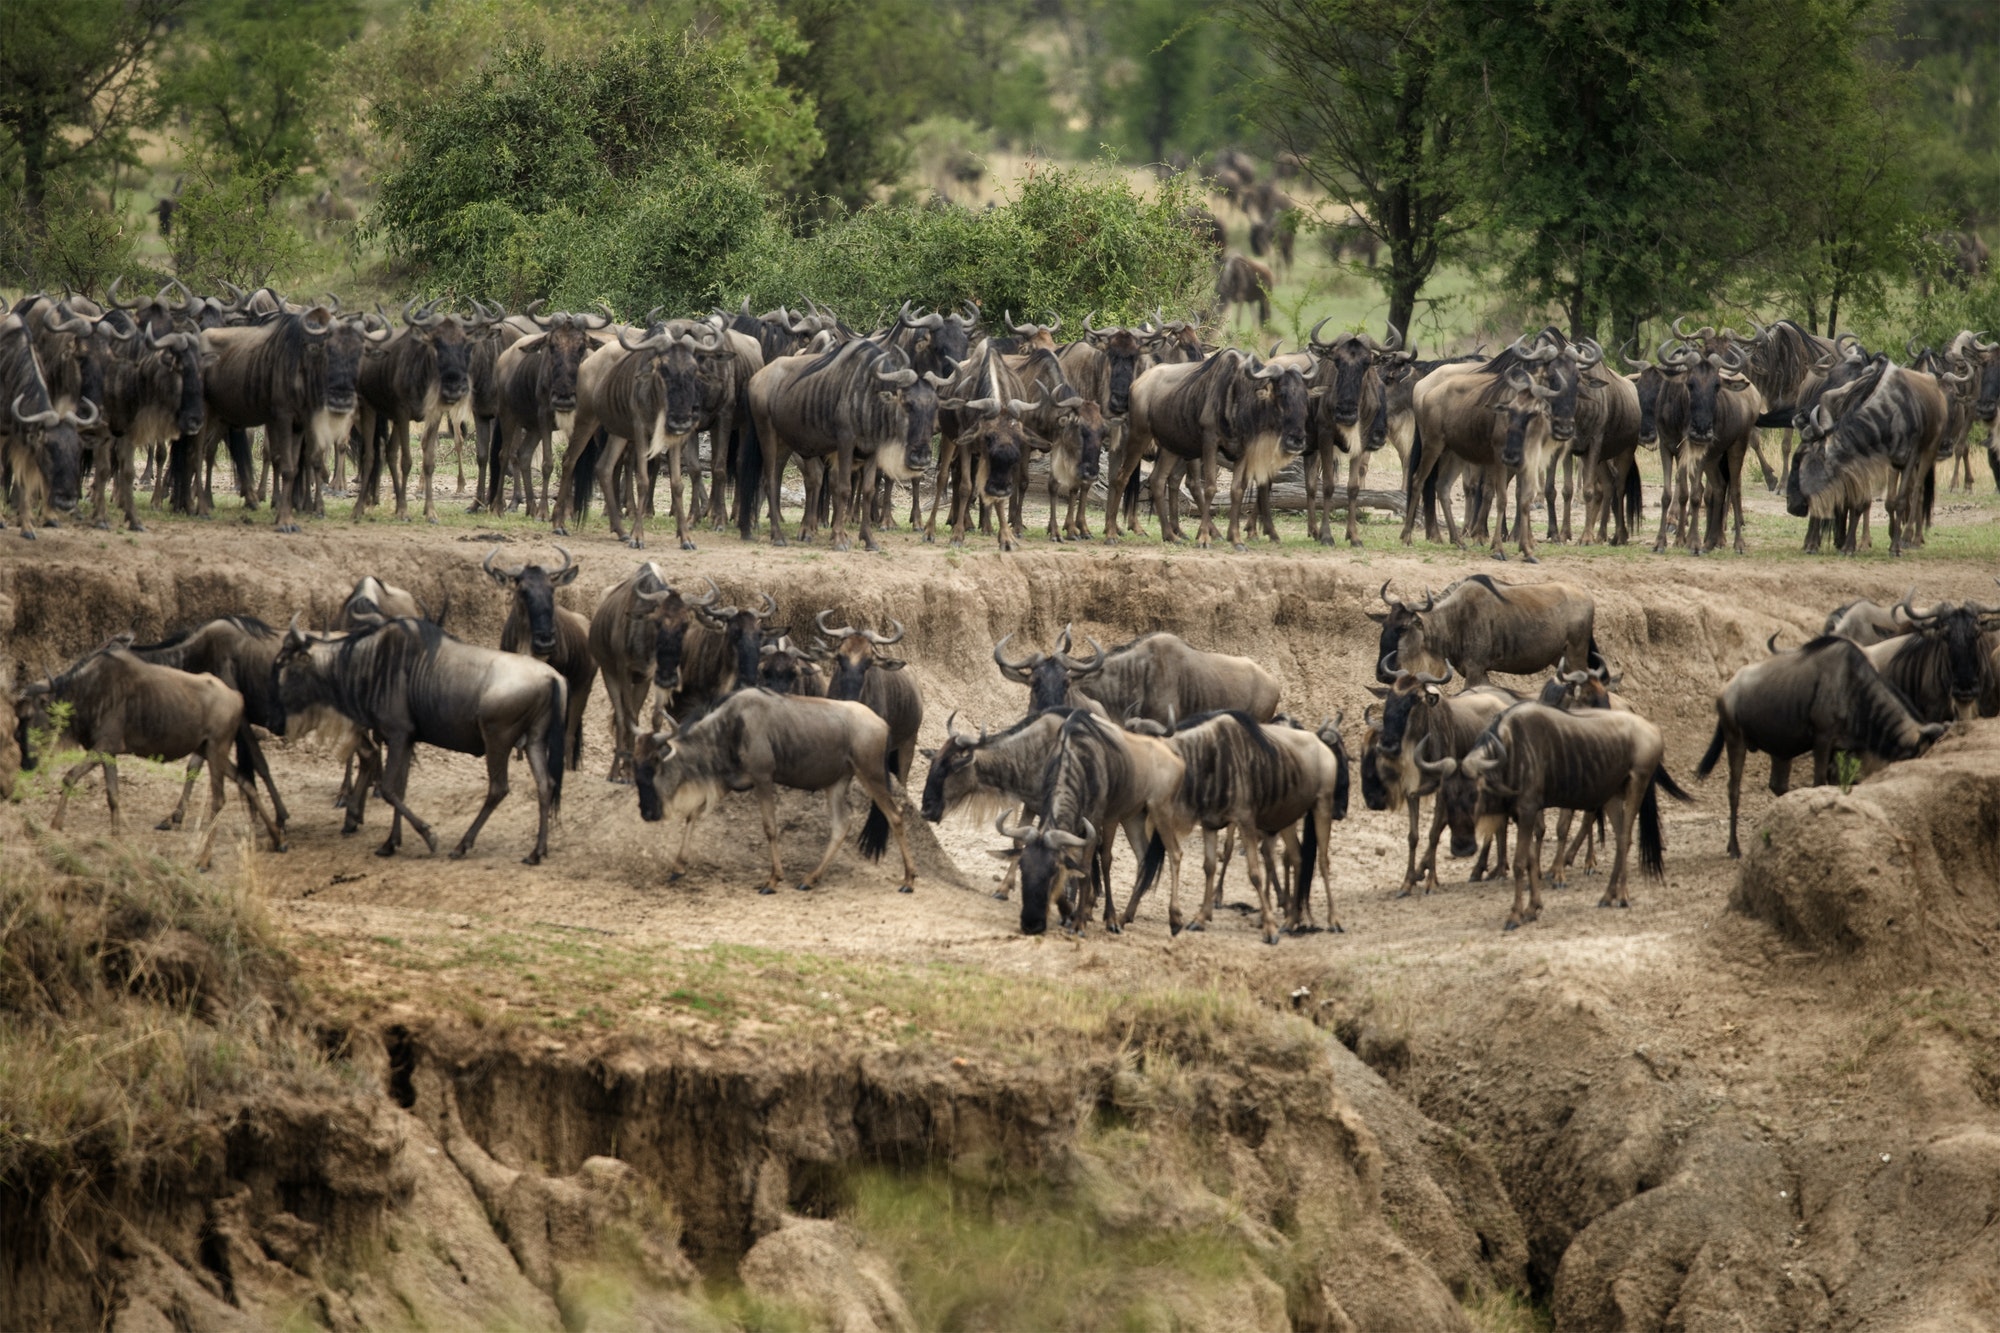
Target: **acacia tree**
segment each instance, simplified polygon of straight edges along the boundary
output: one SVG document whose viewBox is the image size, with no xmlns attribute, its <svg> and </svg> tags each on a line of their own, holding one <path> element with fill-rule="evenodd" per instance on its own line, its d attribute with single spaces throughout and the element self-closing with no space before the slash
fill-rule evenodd
<svg viewBox="0 0 2000 1333">
<path fill-rule="evenodd" d="M 1250 36 L 1264 65 L 1253 81 L 1251 115 L 1276 143 L 1299 158 L 1304 172 L 1333 198 L 1348 206 L 1388 250 L 1388 265 L 1375 273 L 1389 299 L 1388 324 L 1407 331 L 1423 288 L 1455 239 L 1474 225 L 1475 213 L 1468 205 L 1469 166 L 1462 98 L 1440 63 L 1440 5 L 1434 0 L 1237 0 L 1237 21 Z"/>
</svg>

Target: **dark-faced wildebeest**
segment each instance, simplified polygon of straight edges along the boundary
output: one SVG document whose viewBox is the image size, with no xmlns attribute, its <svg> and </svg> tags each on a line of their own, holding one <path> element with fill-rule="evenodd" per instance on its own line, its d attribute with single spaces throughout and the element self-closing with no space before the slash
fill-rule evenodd
<svg viewBox="0 0 2000 1333">
<path fill-rule="evenodd" d="M 1309 532 L 1325 545 L 1333 541 L 1331 516 L 1339 459 L 1344 456 L 1348 463 L 1346 539 L 1351 546 L 1361 546 L 1358 530 L 1358 501 L 1371 456 L 1387 442 L 1387 394 L 1380 367 L 1391 362 L 1414 362 L 1414 352 L 1402 350 L 1402 333 L 1391 327 L 1386 342 L 1378 343 L 1366 333 L 1342 333 L 1325 343 L 1318 336 L 1328 319 L 1322 319 L 1309 336 L 1309 347 L 1322 362 L 1326 393 L 1317 400 L 1316 431 L 1306 459 L 1307 520 Z"/>
<path fill-rule="evenodd" d="M 1716 698 L 1717 727 L 1697 770 L 1697 777 L 1708 777 L 1726 746 L 1730 765 L 1730 857 L 1741 855 L 1736 828 L 1745 750 L 1753 749 L 1772 756 L 1770 789 L 1779 796 L 1789 789 L 1792 760 L 1805 753 L 1813 756 L 1812 786 L 1828 782 L 1836 749 L 1887 761 L 1916 757 L 1947 728 L 1941 723 L 1920 723 L 1899 694 L 1883 680 L 1862 649 L 1846 638 L 1828 635 L 1739 669 Z"/>
<path fill-rule="evenodd" d="M 861 703 L 778 695 L 751 687 L 737 692 L 683 730 L 668 720 L 664 731 L 639 731 L 635 748 L 636 781 L 642 819 L 658 823 L 670 808 L 682 819 L 682 830 L 671 865 L 670 879 L 683 873 L 694 824 L 725 791 L 753 791 L 757 798 L 771 856 L 771 875 L 759 892 L 772 893 L 786 881 L 778 846 L 776 787 L 826 793 L 831 831 L 825 851 L 816 867 L 797 887 L 812 890 L 839 849 L 847 830 L 847 790 L 858 781 L 873 805 L 860 837 L 860 850 L 869 860 L 879 860 L 892 833 L 903 861 L 902 892 L 912 892 L 917 871 L 907 843 L 902 817 L 884 777 L 889 737 L 888 725 Z"/>
<path fill-rule="evenodd" d="M 613 759 L 607 779 L 614 782 L 631 781 L 633 736 L 645 712 L 647 698 L 657 688 L 663 700 L 681 687 L 684 640 L 691 626 L 695 608 L 712 605 L 721 595 L 711 580 L 705 597 L 687 597 L 671 587 L 656 563 L 646 562 L 605 594 L 589 623 L 588 651 L 601 669 L 612 712 Z"/>
<path fill-rule="evenodd" d="M 440 429 L 449 426 L 455 437 L 461 421 L 469 427 L 470 364 L 473 347 L 464 323 L 454 314 L 438 315 L 439 298 L 419 310 L 414 299 L 403 307 L 404 326 L 380 347 L 371 347 L 360 368 L 358 427 L 361 445 L 353 517 L 357 523 L 374 503 L 383 461 L 388 463 L 395 500 L 394 519 L 408 522 L 407 490 L 412 460 L 408 427 L 413 419 L 423 423 L 420 441 L 424 518 L 436 523 L 433 488 L 436 442 Z"/>
<path fill-rule="evenodd" d="M 0 421 L 0 472 L 6 476 L 17 523 L 25 539 L 36 540 L 35 521 L 39 515 L 52 524 L 45 511 L 49 506 L 66 513 L 74 511 L 81 494 L 82 446 L 79 430 L 97 424 L 97 406 L 84 401 L 76 411 L 60 410 L 51 395 L 30 332 L 19 314 L 0 316 L 0 398 L 10 406 Z"/>
<path fill-rule="evenodd" d="M 1594 600 L 1579 587 L 1557 583 L 1533 585 L 1499 584 L 1486 575 L 1473 575 L 1447 588 L 1442 597 L 1428 593 L 1422 605 L 1388 597 L 1386 580 L 1379 593 L 1389 610 L 1368 615 L 1382 625 L 1377 651 L 1376 680 L 1393 685 L 1397 669 L 1440 675 L 1453 668 L 1463 673 L 1468 686 L 1485 685 L 1490 673 L 1536 674 L 1564 660 L 1598 665 L 1603 660 L 1594 639 Z"/>
<path fill-rule="evenodd" d="M 1617 844 L 1613 864 L 1600 907 L 1627 907 L 1628 858 L 1635 819 L 1638 825 L 1641 870 L 1657 879 L 1663 875 L 1663 847 L 1656 790 L 1689 800 L 1662 766 L 1664 744 L 1658 728 L 1634 713 L 1600 710 L 1570 712 L 1524 702 L 1499 715 L 1457 767 L 1477 785 L 1480 835 L 1492 836 L 1504 820 L 1514 823 L 1514 902 L 1504 928 L 1510 931 L 1539 917 L 1541 907 L 1543 811 L 1551 809 L 1610 814 Z"/>
<path fill-rule="evenodd" d="M 923 703 L 918 687 L 905 670 L 907 662 L 884 655 L 880 650 L 897 644 L 905 636 L 902 623 L 891 618 L 892 631 L 886 635 L 860 625 L 828 626 L 831 610 L 821 610 L 814 624 L 826 638 L 830 669 L 826 697 L 864 703 L 890 726 L 888 776 L 907 786 L 923 715 Z"/>
<path fill-rule="evenodd" d="M 197 869 L 209 867 L 226 780 L 234 780 L 250 812 L 263 824 L 274 848 L 284 847 L 283 834 L 264 812 L 246 763 L 240 768 L 231 762 L 230 747 L 243 731 L 243 697 L 213 676 L 193 674 L 147 663 L 131 654 L 121 640 L 96 651 L 55 678 L 24 687 L 17 702 L 17 736 L 23 769 L 34 769 L 40 760 L 32 749 L 33 737 L 52 729 L 54 705 L 67 704 L 71 712 L 54 746 L 84 749 L 87 757 L 62 776 L 60 798 L 50 827 L 60 830 L 71 790 L 93 768 L 101 765 L 114 833 L 120 828 L 116 755 L 125 754 L 162 759 L 199 756 L 209 767 L 211 798 L 206 827 L 196 858 Z"/>
<path fill-rule="evenodd" d="M 1488 725 L 1516 700 L 1499 689 L 1474 688 L 1456 695 L 1446 695 L 1442 688 L 1452 677 L 1405 669 L 1396 673 L 1384 694 L 1380 722 L 1369 756 L 1375 777 L 1364 783 L 1364 796 L 1375 809 L 1402 803 L 1408 812 L 1406 872 L 1397 896 L 1411 895 L 1421 874 L 1426 895 L 1438 887 L 1437 851 L 1453 797 L 1470 810 L 1471 781 L 1455 773 L 1450 764 L 1467 756 Z M 1427 846 L 1420 863 L 1418 852 L 1422 799 L 1436 796 Z M 1379 783 L 1381 792 L 1379 808 L 1367 789 Z"/>
<path fill-rule="evenodd" d="M 1896 607 L 1897 617 L 1908 624 L 1910 633 L 1866 647 L 1864 652 L 1883 678 L 1900 695 L 1920 722 L 1945 723 L 2000 713 L 2000 677 L 1992 659 L 1997 643 L 1992 631 L 2000 628 L 2000 610 L 1972 602 L 1961 604 L 1945 602 L 1920 610 L 1912 605 L 1908 596 Z"/>
<path fill-rule="evenodd" d="M 1944 389 L 1936 377 L 1897 366 L 1879 353 L 1856 380 L 1821 396 L 1804 431 L 1787 484 L 1787 510 L 1797 516 L 1827 517 L 1842 502 L 1864 512 L 1876 491 L 1888 487 L 1892 555 L 1921 543 L 1923 479 L 1930 475 L 1950 411 Z M 1843 554 L 1854 554 L 1855 530 L 1851 523 L 1839 546 Z"/>
<path fill-rule="evenodd" d="M 580 570 L 563 547 L 556 547 L 564 562 L 553 571 L 537 563 L 511 568 L 496 567 L 497 546 L 481 567 L 509 596 L 509 612 L 502 630 L 500 647 L 503 652 L 529 654 L 555 668 L 564 678 L 567 687 L 566 750 L 569 769 L 579 768 L 585 711 L 599 669 L 589 646 L 590 622 L 581 614 L 556 605 L 555 590 L 573 583 Z"/>
<path fill-rule="evenodd" d="M 553 667 L 532 658 L 460 642 L 429 621 L 401 617 L 334 637 L 311 635 L 294 623 L 276 659 L 282 701 L 288 713 L 319 706 L 330 707 L 380 740 L 384 754 L 379 792 L 395 813 L 388 839 L 376 850 L 379 857 L 396 854 L 405 818 L 434 854 L 438 843 L 429 826 L 407 808 L 404 795 L 416 743 L 487 758 L 488 786 L 482 807 L 451 854 L 455 860 L 469 853 L 482 826 L 508 793 L 508 763 L 516 747 L 525 752 L 536 789 L 539 828 L 526 864 L 538 865 L 546 855 L 550 820 L 559 809 L 564 761 L 565 683 Z"/>
<path fill-rule="evenodd" d="M 199 336 L 188 332 L 157 332 L 120 311 L 98 323 L 95 350 L 101 368 L 103 421 L 96 451 L 93 506 L 95 526 L 108 530 L 107 483 L 115 481 L 116 498 L 131 531 L 144 531 L 136 513 L 135 456 L 143 451 L 148 456 L 174 438 L 199 433 L 205 414 L 200 368 L 201 352 Z"/>
<path fill-rule="evenodd" d="M 1414 523 L 1428 482 L 1450 456 L 1482 483 L 1492 510 L 1492 555 L 1504 560 L 1506 493 L 1511 485 L 1516 493 L 1515 538 L 1524 561 L 1535 561 L 1531 505 L 1543 475 L 1543 454 L 1549 440 L 1549 401 L 1563 395 L 1564 385 L 1547 386 L 1538 377 L 1542 363 L 1560 356 L 1559 348 L 1545 344 L 1528 349 L 1520 341 L 1487 364 L 1442 365 L 1418 382 L 1411 392 L 1417 430 L 1407 482 L 1407 505 L 1401 537 L 1405 544 L 1411 544 Z M 1455 545 L 1465 546 L 1447 501 L 1444 507 L 1448 539 Z M 1477 517 L 1468 511 L 1468 526 Z"/>
</svg>

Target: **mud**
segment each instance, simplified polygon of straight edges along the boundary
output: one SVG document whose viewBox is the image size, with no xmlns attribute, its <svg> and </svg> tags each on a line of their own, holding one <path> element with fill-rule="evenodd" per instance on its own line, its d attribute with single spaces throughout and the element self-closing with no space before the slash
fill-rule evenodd
<svg viewBox="0 0 2000 1333">
<path fill-rule="evenodd" d="M 552 1053 L 399 1010 L 365 941 L 462 922 L 472 934 L 562 927 L 644 947 L 748 946 L 990 973 L 1135 994 L 1166 986 L 1210 987 L 1314 1020 L 1343 1042 L 1313 1074 L 1325 1109 L 1261 1175 L 1318 1182 L 1273 1191 L 1240 1174 L 1218 1192 L 1289 1228 L 1308 1193 L 1330 1190 L 1361 1272 L 1394 1296 L 1383 1306 L 1334 1279 L 1288 1287 L 1282 1316 L 1296 1324 L 1453 1326 L 1461 1302 L 1496 1289 L 1528 1293 L 1564 1328 L 2000 1327 L 2000 1118 L 1994 836 L 2000 825 L 2000 740 L 1989 722 L 1855 788 L 1773 797 L 1746 781 L 1743 867 L 1723 856 L 1727 810 L 1719 781 L 1667 813 L 1667 878 L 1635 884 L 1630 911 L 1598 911 L 1589 878 L 1552 897 L 1540 923 L 1503 937 L 1508 889 L 1446 864 L 1441 893 L 1398 900 L 1405 820 L 1356 808 L 1335 832 L 1335 891 L 1346 931 L 1260 944 L 1253 922 L 1224 911 L 1211 932 L 1170 938 L 1160 893 L 1123 937 L 1021 938 L 1011 905 L 992 900 L 991 830 L 910 820 L 923 877 L 914 896 L 847 851 L 815 893 L 759 897 L 764 845 L 754 811 L 738 800 L 703 825 L 688 877 L 666 884 L 663 837 L 639 821 L 631 790 L 606 784 L 608 710 L 598 697 L 548 864 L 524 868 L 534 812 L 519 779 L 468 861 L 369 855 L 382 819 L 344 840 L 331 805 L 340 774 L 306 745 L 276 748 L 273 765 L 295 815 L 289 854 L 244 853 L 284 929 L 339 956 L 348 992 L 386 994 L 350 1017 L 382 1044 L 381 1080 L 405 1105 L 372 1110 L 421 1154 L 465 1158 L 437 1199 L 478 1200 L 481 1215 L 556 1217 L 580 1256 L 620 1214 L 580 1202 L 611 1158 L 670 1203 L 681 1228 L 644 1281 L 681 1300 L 686 1273 L 734 1267 L 811 1212 L 827 1163 L 949 1161 L 968 1144 L 1049 1171 L 1079 1100 L 1116 1071 L 1083 1059 L 1052 1075 L 951 1083 L 882 1055 L 732 1067 L 744 1054 L 620 1048 L 614 1039 Z M 1580 583 L 1597 597 L 1597 637 L 1634 704 L 1666 732 L 1668 767 L 1686 786 L 1713 724 L 1714 691 L 1777 631 L 1782 645 L 1814 636 L 1828 608 L 1856 597 L 1991 597 L 1993 573 L 1981 560 L 1831 561 L 1665 557 L 1546 548 L 1541 566 L 1505 568 L 1368 529 L 1365 551 L 1164 552 L 1154 543 L 954 554 L 891 533 L 885 557 L 753 546 L 706 534 L 701 552 L 656 554 L 673 581 L 713 577 L 732 601 L 768 589 L 795 630 L 819 611 L 906 624 L 905 652 L 926 696 L 925 745 L 940 741 L 947 715 L 998 725 L 1019 716 L 1024 692 L 998 678 L 989 651 L 1003 633 L 1046 645 L 1066 623 L 1108 645 L 1156 628 L 1266 663 L 1284 682 L 1284 707 L 1307 722 L 1343 711 L 1352 749 L 1375 659 L 1377 587 L 1439 587 L 1469 571 Z M 410 587 L 464 638 L 497 643 L 505 601 L 477 569 L 489 546 L 447 530 L 319 524 L 297 539 L 221 522 L 172 525 L 134 542 L 64 529 L 28 549 L 0 541 L 0 590 L 16 603 L 9 652 L 31 673 L 126 630 L 145 638 L 227 611 L 323 621 L 362 572 Z M 490 1264 L 495 1305 L 543 1323 L 580 1258 L 526 1257 L 491 1221 L 466 1271 Z M 485 785 L 481 760 L 423 752 L 410 784 L 412 805 L 448 834 L 470 821 Z M 867 1259 L 808 1264 L 829 1274 L 805 1303 L 897 1323 Z M 569 544 L 585 572 L 565 600 L 586 613 L 636 557 L 597 534 Z M 810 864 L 826 828 L 818 798 L 781 801 L 786 865 Z M 134 772 L 123 802 L 136 814 L 173 804 L 172 773 Z M 497 1169 L 574 1182 L 525 1202 L 472 1149 Z M 491 1013 L 532 1023 L 537 1003 L 526 988 L 482 999 Z M 72 828 L 105 831 L 96 787 L 71 803 Z M 332 1322 L 380 1323 L 364 1300 Z M 508 525 L 516 561 L 538 536 Z M 1292 1088 L 1263 1088 L 1276 1105 L 1303 1106 Z M 145 832 L 134 840 L 175 852 L 181 840 Z M 224 834 L 248 839 L 236 807 Z"/>
</svg>

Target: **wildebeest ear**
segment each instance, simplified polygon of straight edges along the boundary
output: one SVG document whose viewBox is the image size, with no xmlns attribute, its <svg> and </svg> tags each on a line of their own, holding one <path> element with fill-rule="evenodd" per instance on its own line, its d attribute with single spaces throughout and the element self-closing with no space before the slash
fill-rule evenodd
<svg viewBox="0 0 2000 1333">
<path fill-rule="evenodd" d="M 552 586 L 559 587 L 566 586 L 574 581 L 580 573 L 580 566 L 573 564 L 568 568 L 551 578 Z"/>
<path fill-rule="evenodd" d="M 935 762 L 936 757 L 938 752 L 936 748 L 923 748 L 918 752 L 927 762 Z"/>
<path fill-rule="evenodd" d="M 1389 612 L 1376 612 L 1370 611 L 1363 613 L 1371 620 L 1379 624 L 1386 624 L 1389 617 Z"/>
<path fill-rule="evenodd" d="M 1381 699 L 1386 699 L 1393 692 L 1390 687 L 1374 685 L 1370 685 L 1366 687 L 1370 693 Z"/>
</svg>

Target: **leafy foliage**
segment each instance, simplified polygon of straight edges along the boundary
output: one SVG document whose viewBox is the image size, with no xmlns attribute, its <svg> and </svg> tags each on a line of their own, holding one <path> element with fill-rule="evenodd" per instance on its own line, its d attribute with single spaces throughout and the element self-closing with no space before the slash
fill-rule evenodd
<svg viewBox="0 0 2000 1333">
<path fill-rule="evenodd" d="M 277 196 L 288 173 L 282 166 L 231 170 L 214 162 L 196 166 L 180 197 L 171 243 L 175 274 L 200 290 L 217 290 L 224 279 L 250 289 L 294 275 L 308 261 L 310 248 Z"/>
</svg>

